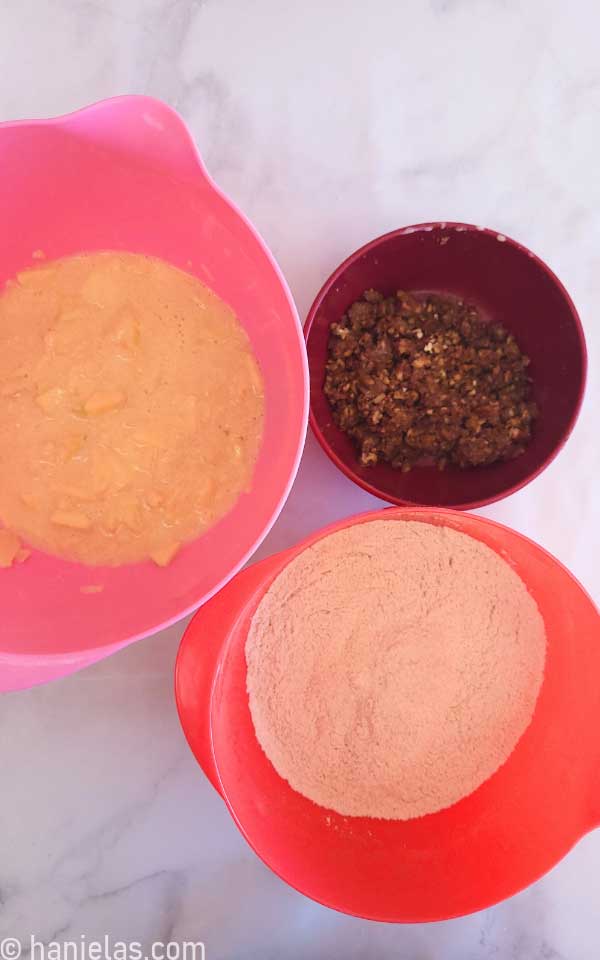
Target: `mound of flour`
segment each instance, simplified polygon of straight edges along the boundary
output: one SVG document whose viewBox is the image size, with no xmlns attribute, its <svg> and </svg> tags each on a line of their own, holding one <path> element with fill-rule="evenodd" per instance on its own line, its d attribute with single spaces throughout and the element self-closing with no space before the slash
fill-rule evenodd
<svg viewBox="0 0 600 960">
<path fill-rule="evenodd" d="M 379 520 L 356 525 L 321 540 L 290 563 L 270 587 L 256 611 L 246 643 L 247 685 L 251 713 L 258 741 L 279 775 L 304 796 L 343 815 L 406 819 L 444 809 L 473 791 L 506 761 L 531 720 L 542 681 L 545 657 L 545 629 L 539 610 L 518 575 L 500 556 L 479 541 L 449 528 L 411 521 Z"/>
</svg>

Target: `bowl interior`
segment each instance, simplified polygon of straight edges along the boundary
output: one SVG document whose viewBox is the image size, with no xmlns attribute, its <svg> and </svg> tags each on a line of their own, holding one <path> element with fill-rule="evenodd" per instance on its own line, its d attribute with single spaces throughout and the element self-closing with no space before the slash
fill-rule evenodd
<svg viewBox="0 0 600 960">
<path fill-rule="evenodd" d="M 311 420 L 316 433 L 329 455 L 345 472 L 371 492 L 393 502 L 472 508 L 497 499 L 532 479 L 558 451 L 574 424 L 583 393 L 586 361 L 583 335 L 575 308 L 560 282 L 539 259 L 515 242 L 493 232 L 466 225 L 437 225 L 409 228 L 381 237 L 350 257 L 327 282 L 312 307 L 306 326 L 311 384 Z M 348 307 L 370 287 L 389 295 L 400 289 L 454 294 L 474 304 L 485 318 L 501 323 L 516 336 L 521 347 L 530 358 L 534 397 L 540 410 L 533 437 L 524 454 L 512 461 L 469 470 L 418 468 L 404 474 L 384 464 L 365 468 L 359 464 L 352 442 L 333 424 L 330 407 L 322 391 L 330 323 L 339 319 Z"/>
<path fill-rule="evenodd" d="M 215 679 L 211 707 L 212 747 L 222 791 L 244 835 L 266 863 L 290 884 L 317 900 L 342 911 L 374 919 L 409 922 L 441 919 L 476 911 L 518 891 L 549 869 L 598 818 L 600 799 L 594 796 L 600 752 L 600 699 L 596 679 L 600 670 L 599 615 L 584 591 L 557 561 L 530 541 L 504 527 L 478 517 L 442 511 L 408 509 L 371 513 L 351 520 L 352 524 L 382 517 L 448 524 L 485 542 L 508 559 L 526 583 L 544 617 L 548 641 L 546 673 L 532 723 L 503 767 L 471 795 L 443 812 L 404 822 L 342 817 L 303 798 L 278 776 L 256 740 L 248 704 L 244 647 L 251 614 L 274 574 L 269 574 L 229 637 Z"/>
<path fill-rule="evenodd" d="M 0 199 L 4 229 L 0 238 L 0 285 L 31 262 L 32 251 L 42 249 L 49 260 L 82 250 L 123 249 L 158 256 L 199 277 L 233 307 L 250 338 L 262 369 L 266 391 L 266 418 L 264 438 L 251 489 L 216 527 L 183 549 L 168 568 L 160 569 L 150 562 L 116 568 L 86 567 L 34 552 L 27 562 L 0 573 L 1 649 L 8 654 L 45 654 L 102 648 L 141 636 L 177 619 L 216 591 L 241 565 L 262 539 L 281 507 L 295 473 L 304 438 L 307 408 L 307 383 L 304 341 L 292 299 L 271 257 L 250 226 L 211 183 L 193 152 L 186 129 L 169 109 L 145 98 L 125 98 L 101 104 L 60 121 L 17 124 L 0 128 L 3 163 Z M 173 167 L 163 171 L 136 154 L 145 131 L 166 139 L 163 156 L 169 156 L 173 136 L 180 136 L 188 163 L 183 177 Z M 80 592 L 84 585 L 101 585 L 102 591 L 91 595 Z M 132 100 L 140 100 L 136 117 L 131 115 Z M 96 130 L 101 131 L 101 143 L 93 137 Z M 156 155 L 163 155 L 159 138 Z"/>
</svg>

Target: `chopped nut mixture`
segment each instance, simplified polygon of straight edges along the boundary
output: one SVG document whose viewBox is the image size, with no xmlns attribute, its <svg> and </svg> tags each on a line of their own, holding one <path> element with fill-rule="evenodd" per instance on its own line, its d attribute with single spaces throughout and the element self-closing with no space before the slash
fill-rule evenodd
<svg viewBox="0 0 600 960">
<path fill-rule="evenodd" d="M 340 321 L 331 325 L 324 391 L 333 411 L 334 422 L 355 441 L 363 466 L 386 462 L 406 472 L 416 465 L 435 464 L 442 470 L 447 463 L 464 468 L 512 459 L 521 454 L 530 440 L 537 409 L 531 398 L 531 383 L 527 370 L 529 362 L 512 335 L 502 325 L 484 322 L 475 308 L 458 299 L 437 295 L 418 296 L 403 292 L 387 298 L 372 289 L 350 307 Z"/>
</svg>

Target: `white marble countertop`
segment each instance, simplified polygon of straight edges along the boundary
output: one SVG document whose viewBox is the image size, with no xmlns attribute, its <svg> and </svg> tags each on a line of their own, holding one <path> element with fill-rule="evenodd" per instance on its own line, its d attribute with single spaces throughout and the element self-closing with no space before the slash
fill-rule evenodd
<svg viewBox="0 0 600 960">
<path fill-rule="evenodd" d="M 329 271 L 357 245 L 395 226 L 434 219 L 463 220 L 492 226 L 538 251 L 565 282 L 581 313 L 588 337 L 591 370 L 584 412 L 565 451 L 543 476 L 527 489 L 484 512 L 530 535 L 561 558 L 600 601 L 600 570 L 594 557 L 600 528 L 598 416 L 600 412 L 600 122 L 600 6 L 591 0 L 353 0 L 5 0 L 0 4 L 0 119 L 54 115 L 120 92 L 148 93 L 166 99 L 188 120 L 212 175 L 262 231 L 290 282 L 302 316 Z M 484 958 L 597 960 L 600 955 L 600 830 L 584 839 L 555 870 L 528 891 L 482 914 L 446 923 L 405 927 L 364 922 L 336 914 L 303 898 L 272 875 L 246 846 L 218 797 L 197 767 L 180 732 L 173 701 L 173 663 L 181 631 L 179 625 L 65 681 L 0 699 L 0 936 L 63 940 L 83 935 L 137 941 L 203 939 L 208 960 L 336 960 L 343 958 L 478 960 Z M 327 521 L 376 503 L 336 472 L 310 437 L 297 484 L 260 556 L 285 546 Z"/>
</svg>

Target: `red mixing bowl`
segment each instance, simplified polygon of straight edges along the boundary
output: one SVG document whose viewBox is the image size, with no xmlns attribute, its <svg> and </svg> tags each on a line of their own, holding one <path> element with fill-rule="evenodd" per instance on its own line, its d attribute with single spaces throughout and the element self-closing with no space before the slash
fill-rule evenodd
<svg viewBox="0 0 600 960">
<path fill-rule="evenodd" d="M 432 223 L 402 228 L 373 240 L 346 259 L 323 285 L 310 310 L 305 326 L 311 384 L 310 423 L 325 452 L 346 475 L 370 493 L 394 504 L 416 504 L 471 509 L 496 501 L 523 487 L 545 468 L 564 445 L 576 421 L 583 398 L 587 363 L 584 335 L 575 306 L 560 281 L 542 261 L 523 246 L 497 232 L 470 225 L 454 223 Z M 419 467 L 405 474 L 384 463 L 370 468 L 360 465 L 353 442 L 333 423 L 331 409 L 323 391 L 330 323 L 339 320 L 349 306 L 371 287 L 388 295 L 400 290 L 453 294 L 475 305 L 483 316 L 501 324 L 513 334 L 530 359 L 534 398 L 540 410 L 532 440 L 523 454 L 512 461 L 471 469 Z"/>
<path fill-rule="evenodd" d="M 323 904 L 364 918 L 402 922 L 445 919 L 482 909 L 517 892 L 545 873 L 588 831 L 600 823 L 600 616 L 584 590 L 561 564 L 533 542 L 500 524 L 469 514 L 430 508 L 392 508 L 346 519 L 314 534 L 293 548 L 247 568 L 196 614 L 183 638 L 176 665 L 176 696 L 180 719 L 191 748 L 204 771 L 224 799 L 241 832 L 263 861 L 292 886 Z M 473 793 L 445 810 L 405 822 L 341 816 L 304 798 L 279 776 L 257 742 L 249 707 L 246 683 L 245 641 L 253 613 L 272 581 L 297 554 L 330 532 L 375 519 L 414 520 L 452 527 L 482 541 L 504 557 L 521 577 L 537 603 L 545 622 L 547 643 L 545 675 L 533 720 L 505 764 Z"/>
</svg>

